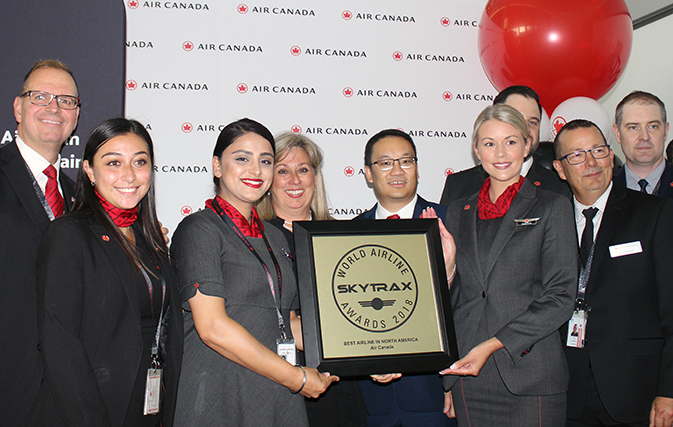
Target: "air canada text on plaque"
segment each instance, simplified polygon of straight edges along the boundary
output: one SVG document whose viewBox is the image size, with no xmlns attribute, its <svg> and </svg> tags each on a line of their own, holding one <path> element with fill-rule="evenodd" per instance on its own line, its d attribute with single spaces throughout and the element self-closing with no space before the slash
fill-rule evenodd
<svg viewBox="0 0 673 427">
<path fill-rule="evenodd" d="M 341 257 L 334 269 L 332 277 L 332 290 L 336 306 L 341 314 L 353 325 L 361 329 L 372 332 L 384 332 L 391 331 L 401 326 L 410 319 L 414 312 L 418 297 L 417 281 L 413 270 L 404 258 L 394 250 L 386 246 L 373 244 L 355 247 Z"/>
</svg>

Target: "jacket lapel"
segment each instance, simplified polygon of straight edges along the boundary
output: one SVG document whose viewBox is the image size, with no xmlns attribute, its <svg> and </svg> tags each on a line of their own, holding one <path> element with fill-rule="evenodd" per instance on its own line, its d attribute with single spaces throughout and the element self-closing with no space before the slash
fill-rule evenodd
<svg viewBox="0 0 673 427">
<path fill-rule="evenodd" d="M 15 193 L 23 206 L 29 217 L 41 234 L 50 221 L 46 213 L 35 192 L 28 170 L 15 142 L 12 142 L 1 150 L 0 169 L 7 177 L 8 182 L 12 185 Z"/>
<path fill-rule="evenodd" d="M 101 245 L 110 259 L 117 273 L 126 294 L 132 311 L 134 315 L 134 320 L 139 331 L 141 330 L 140 319 L 138 290 L 133 280 L 132 272 L 135 267 L 133 266 L 121 247 L 109 232 L 99 221 L 94 215 L 90 217 L 89 221 L 90 229 L 96 239 Z"/>
<path fill-rule="evenodd" d="M 484 262 L 483 275 L 484 273 L 484 280 L 488 278 L 497 260 L 516 230 L 517 227 L 514 220 L 525 218 L 527 213 L 535 204 L 537 200 L 535 197 L 536 193 L 536 188 L 527 180 L 526 180 L 513 200 L 511 205 L 508 211 L 503 218 L 502 223 L 491 246 L 488 257 Z"/>
<path fill-rule="evenodd" d="M 466 259 L 471 260 L 478 260 L 477 233 L 476 226 L 478 211 L 477 205 L 478 201 L 477 194 L 467 199 L 460 213 L 459 230 L 451 230 L 460 236 L 456 244 L 462 244 L 462 249 L 466 254 Z M 484 277 L 480 262 L 475 263 L 471 262 L 467 263 L 483 289 L 484 285 Z"/>
</svg>

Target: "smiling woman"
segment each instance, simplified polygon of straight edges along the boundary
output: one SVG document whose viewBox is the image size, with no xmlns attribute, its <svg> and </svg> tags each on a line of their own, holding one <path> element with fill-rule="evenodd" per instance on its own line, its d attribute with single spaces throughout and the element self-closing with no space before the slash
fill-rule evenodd
<svg viewBox="0 0 673 427">
<path fill-rule="evenodd" d="M 185 318 L 185 352 L 175 424 L 182 426 L 220 425 L 227 426 L 307 426 L 306 410 L 302 396 L 317 398 L 337 378 L 310 368 L 295 366 L 296 349 L 302 349 L 301 322 L 294 312 L 299 308 L 297 290 L 288 244 L 279 230 L 261 221 L 253 205 L 270 187 L 274 172 L 274 138 L 264 126 L 250 119 L 242 119 L 226 126 L 219 135 L 212 160 L 216 197 L 206 202 L 206 209 L 191 215 L 181 222 L 175 233 L 172 252 L 176 258 Z"/>
</svg>

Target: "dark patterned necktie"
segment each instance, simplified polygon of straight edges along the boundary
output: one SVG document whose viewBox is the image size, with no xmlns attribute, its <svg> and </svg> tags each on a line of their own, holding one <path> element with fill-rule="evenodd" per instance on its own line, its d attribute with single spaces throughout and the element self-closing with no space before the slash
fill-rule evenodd
<svg viewBox="0 0 673 427">
<path fill-rule="evenodd" d="M 582 267 L 585 267 L 591 251 L 593 245 L 594 237 L 594 230 L 593 219 L 598 211 L 596 207 L 584 209 L 582 212 L 586 219 L 585 226 L 581 237 L 580 256 Z"/>
<path fill-rule="evenodd" d="M 647 191 L 646 189 L 649 183 L 648 182 L 646 179 L 642 179 L 638 181 L 638 185 L 640 186 L 640 191 L 646 193 L 647 193 Z"/>
</svg>

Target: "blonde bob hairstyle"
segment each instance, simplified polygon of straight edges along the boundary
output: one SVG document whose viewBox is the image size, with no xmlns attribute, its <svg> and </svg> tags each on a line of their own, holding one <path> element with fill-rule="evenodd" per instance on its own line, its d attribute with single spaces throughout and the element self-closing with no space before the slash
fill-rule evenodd
<svg viewBox="0 0 673 427">
<path fill-rule="evenodd" d="M 512 126 L 522 134 L 527 145 L 532 141 L 524 118 L 520 112 L 511 106 L 504 104 L 497 104 L 485 108 L 479 115 L 475 121 L 474 125 L 472 138 L 474 147 L 477 148 L 478 138 L 478 133 L 482 125 L 489 120 L 497 120 L 508 124 Z"/>
<path fill-rule="evenodd" d="M 292 148 L 299 148 L 304 150 L 307 154 L 316 179 L 316 190 L 311 203 L 311 209 L 316 220 L 329 220 L 333 219 L 329 213 L 329 207 L 327 199 L 321 167 L 323 160 L 323 153 L 319 146 L 304 135 L 291 132 L 283 132 L 275 137 L 276 148 L 275 155 L 275 163 L 278 163 L 284 159 Z M 268 221 L 276 216 L 273 208 L 272 193 L 270 189 L 256 204 L 256 208 L 261 220 Z"/>
</svg>

